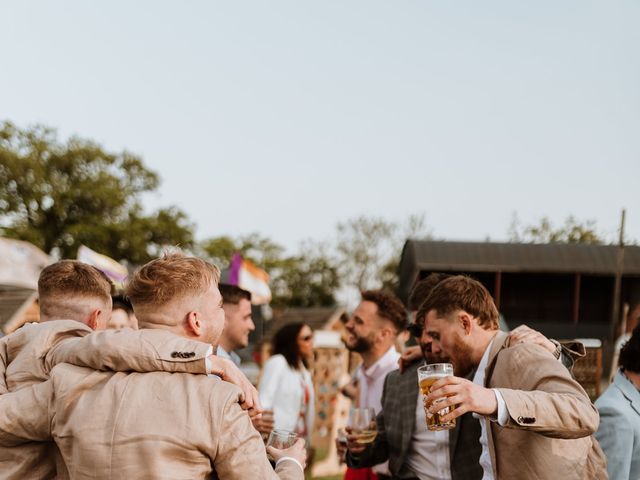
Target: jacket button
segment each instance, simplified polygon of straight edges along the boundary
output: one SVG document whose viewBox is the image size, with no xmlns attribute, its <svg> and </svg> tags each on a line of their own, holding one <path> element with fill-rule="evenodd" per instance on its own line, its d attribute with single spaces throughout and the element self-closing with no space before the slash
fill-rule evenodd
<svg viewBox="0 0 640 480">
<path fill-rule="evenodd" d="M 189 357 L 195 357 L 196 353 L 195 355 L 195 352 L 189 352 Z"/>
<path fill-rule="evenodd" d="M 178 352 L 172 352 L 171 355 L 172 358 L 177 358 L 178 356 Z"/>
</svg>

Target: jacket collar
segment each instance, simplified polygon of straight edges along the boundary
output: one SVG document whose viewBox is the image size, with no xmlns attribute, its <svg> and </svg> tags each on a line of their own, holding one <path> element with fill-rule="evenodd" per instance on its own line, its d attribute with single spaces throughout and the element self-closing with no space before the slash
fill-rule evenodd
<svg viewBox="0 0 640 480">
<path fill-rule="evenodd" d="M 624 396 L 630 402 L 633 409 L 640 415 L 640 392 L 631 381 L 624 376 L 622 370 L 618 370 L 614 378 L 613 382 L 616 387 L 621 391 Z"/>
<path fill-rule="evenodd" d="M 484 382 L 484 386 L 488 387 L 496 362 L 499 352 L 503 349 L 509 347 L 509 337 L 508 333 L 499 330 L 494 338 L 485 370 Z"/>
</svg>

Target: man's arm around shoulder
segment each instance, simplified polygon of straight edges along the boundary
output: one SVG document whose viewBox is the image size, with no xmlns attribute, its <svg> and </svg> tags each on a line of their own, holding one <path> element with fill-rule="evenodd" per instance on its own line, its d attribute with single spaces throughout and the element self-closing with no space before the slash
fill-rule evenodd
<svg viewBox="0 0 640 480">
<path fill-rule="evenodd" d="M 554 356 L 534 345 L 522 343 L 501 351 L 490 381 L 490 387 L 498 390 L 505 402 L 509 416 L 506 427 L 530 430 L 549 437 L 570 439 L 588 436 L 594 433 L 598 426 L 599 419 L 598 412 L 583 389 L 571 376 L 568 370 L 556 360 Z"/>
</svg>

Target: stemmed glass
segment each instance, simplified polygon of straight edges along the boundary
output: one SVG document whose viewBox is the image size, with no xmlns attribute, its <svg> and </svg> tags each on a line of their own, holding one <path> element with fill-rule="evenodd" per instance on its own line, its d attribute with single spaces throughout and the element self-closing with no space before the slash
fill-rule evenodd
<svg viewBox="0 0 640 480">
<path fill-rule="evenodd" d="M 375 412 L 373 408 L 368 407 L 366 408 L 356 408 L 352 409 L 349 416 L 348 425 L 351 430 L 351 434 L 356 436 L 356 442 L 359 444 L 367 444 L 373 442 L 377 435 L 377 427 L 375 417 Z"/>
</svg>

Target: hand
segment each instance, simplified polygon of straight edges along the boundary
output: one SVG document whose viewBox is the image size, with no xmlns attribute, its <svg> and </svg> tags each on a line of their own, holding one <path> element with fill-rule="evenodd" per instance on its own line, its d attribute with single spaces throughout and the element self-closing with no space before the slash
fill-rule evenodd
<svg viewBox="0 0 640 480">
<path fill-rule="evenodd" d="M 364 451 L 367 447 L 366 445 L 357 443 L 357 436 L 352 433 L 353 429 L 350 427 L 346 427 L 345 429 L 347 433 L 347 449 L 350 453 L 354 455 L 358 455 Z"/>
<path fill-rule="evenodd" d="M 267 453 L 277 462 L 280 458 L 285 457 L 290 457 L 296 459 L 302 465 L 303 469 L 306 468 L 306 463 L 307 455 L 304 438 L 299 438 L 292 446 L 286 449 L 277 449 L 271 446 L 267 447 Z"/>
<path fill-rule="evenodd" d="M 341 442 L 339 438 L 336 438 L 335 441 L 337 453 L 340 463 L 343 463 L 345 460 L 347 450 L 347 446 L 345 443 Z"/>
<path fill-rule="evenodd" d="M 441 378 L 431 386 L 431 392 L 426 398 L 427 405 L 430 405 L 429 412 L 436 413 L 447 407 L 455 405 L 455 409 L 440 418 L 444 422 L 448 422 L 468 412 L 473 412 L 483 415 L 494 415 L 497 411 L 498 405 L 495 393 L 490 389 L 485 388 L 470 381 L 465 379 L 453 376 Z"/>
<path fill-rule="evenodd" d="M 257 410 L 262 410 L 256 388 L 251 384 L 247 378 L 232 361 L 211 354 L 208 359 L 211 363 L 211 373 L 218 375 L 223 380 L 236 385 L 241 389 L 241 400 L 240 404 L 243 409 L 248 410 L 253 408 Z"/>
<path fill-rule="evenodd" d="M 541 346 L 554 355 L 556 350 L 556 345 L 549 340 L 549 339 L 539 332 L 525 325 L 522 325 L 511 331 L 509 335 L 511 345 L 515 345 L 521 343 L 533 343 Z"/>
<path fill-rule="evenodd" d="M 274 419 L 272 410 L 265 410 L 261 412 L 261 416 L 256 418 L 252 418 L 252 422 L 256 430 L 262 435 L 263 439 L 266 439 L 274 427 Z"/>
<path fill-rule="evenodd" d="M 422 359 L 422 352 L 420 346 L 412 346 L 405 349 L 398 361 L 400 373 L 403 373 L 405 369 L 416 361 Z"/>
</svg>

